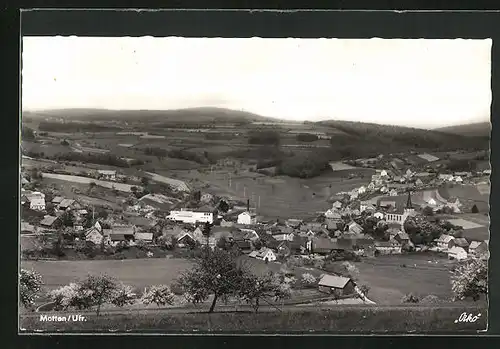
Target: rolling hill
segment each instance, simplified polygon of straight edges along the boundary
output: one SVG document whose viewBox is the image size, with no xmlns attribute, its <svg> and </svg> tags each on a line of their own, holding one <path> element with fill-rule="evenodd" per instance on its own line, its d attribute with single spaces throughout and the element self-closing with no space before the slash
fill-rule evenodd
<svg viewBox="0 0 500 349">
<path fill-rule="evenodd" d="M 491 128 L 491 124 L 488 120 L 488 122 L 475 123 L 471 124 L 451 126 L 437 129 L 434 130 L 446 133 L 467 136 L 473 136 L 490 137 Z"/>
<path fill-rule="evenodd" d="M 22 116 L 26 119 L 39 119 L 50 118 L 63 119 L 67 121 L 122 121 L 155 122 L 177 122 L 181 123 L 192 122 L 227 122 L 260 121 L 276 121 L 277 119 L 262 116 L 248 112 L 223 108 L 203 107 L 198 108 L 194 108 L 170 110 L 119 110 L 97 109 L 65 109 L 34 111 L 24 111 Z"/>
</svg>

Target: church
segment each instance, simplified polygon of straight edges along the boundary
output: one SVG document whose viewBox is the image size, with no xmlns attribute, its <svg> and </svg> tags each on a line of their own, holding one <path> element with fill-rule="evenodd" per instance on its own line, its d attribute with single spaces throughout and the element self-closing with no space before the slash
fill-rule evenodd
<svg viewBox="0 0 500 349">
<path fill-rule="evenodd" d="M 408 193 L 408 197 L 407 202 L 405 208 L 401 209 L 399 208 L 394 211 L 386 213 L 384 219 L 387 223 L 398 223 L 402 225 L 403 225 L 407 218 L 411 217 L 416 215 L 416 213 L 411 200 L 411 195 L 409 191 Z"/>
</svg>

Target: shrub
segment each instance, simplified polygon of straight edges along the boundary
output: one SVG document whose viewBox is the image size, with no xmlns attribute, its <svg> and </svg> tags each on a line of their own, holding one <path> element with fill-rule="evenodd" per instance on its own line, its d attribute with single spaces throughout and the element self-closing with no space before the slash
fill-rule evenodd
<svg viewBox="0 0 500 349">
<path fill-rule="evenodd" d="M 433 295 L 429 295 L 425 297 L 420 301 L 420 303 L 431 304 L 435 304 L 439 303 L 439 298 L 437 296 Z"/>
<path fill-rule="evenodd" d="M 174 299 L 174 295 L 168 286 L 164 285 L 154 285 L 145 291 L 142 297 L 142 302 L 147 305 L 154 303 L 159 307 L 169 304 L 169 305 L 173 304 Z"/>
<path fill-rule="evenodd" d="M 315 288 L 317 285 L 317 279 L 312 274 L 308 273 L 304 273 L 301 278 L 301 282 L 304 287 L 311 288 Z"/>
<path fill-rule="evenodd" d="M 410 293 L 403 296 L 402 301 L 402 303 L 419 303 L 420 301 L 419 297 L 418 297 L 412 293 Z"/>
<path fill-rule="evenodd" d="M 179 284 L 175 283 L 173 283 L 170 287 L 170 289 L 174 295 L 175 295 L 179 296 L 184 295 L 185 291 L 184 290 Z"/>
<path fill-rule="evenodd" d="M 40 274 L 33 270 L 29 270 L 21 269 L 19 276 L 19 280 L 20 300 L 22 304 L 25 308 L 31 308 L 34 306 L 35 302 L 39 295 L 43 282 Z"/>
</svg>

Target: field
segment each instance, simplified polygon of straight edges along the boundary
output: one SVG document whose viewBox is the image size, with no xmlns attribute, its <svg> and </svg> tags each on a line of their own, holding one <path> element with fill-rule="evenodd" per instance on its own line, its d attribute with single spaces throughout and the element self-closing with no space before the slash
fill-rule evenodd
<svg viewBox="0 0 500 349">
<path fill-rule="evenodd" d="M 421 297 L 429 295 L 434 295 L 442 299 L 449 299 L 451 296 L 451 289 L 449 269 L 449 263 L 446 258 L 427 254 L 412 254 L 406 255 L 381 256 L 373 259 L 367 259 L 355 264 L 360 271 L 359 282 L 366 284 L 370 287 L 368 298 L 379 304 L 396 304 L 400 303 L 403 296 L 408 293 L 413 293 Z M 402 267 L 403 263 L 407 267 Z"/>
<path fill-rule="evenodd" d="M 227 196 L 244 201 L 248 198 L 251 202 L 251 206 L 257 208 L 257 213 L 266 219 L 287 218 L 291 217 L 300 218 L 306 218 L 319 212 L 323 212 L 331 207 L 327 201 L 331 196 L 341 191 L 347 191 L 368 183 L 369 179 L 364 178 L 348 179 L 343 179 L 331 173 L 310 179 L 302 179 L 279 176 L 271 177 L 249 172 L 244 172 L 237 174 L 231 174 L 226 171 L 214 171 L 205 174 L 195 173 L 183 173 L 182 176 L 197 180 L 210 186 L 206 191 L 216 195 Z M 259 205 L 259 195 L 260 197 L 260 208 Z"/>
<path fill-rule="evenodd" d="M 114 189 L 125 192 L 131 192 L 132 185 L 121 183 L 104 181 L 86 177 L 59 174 L 47 173 L 42 173 L 42 177 L 50 179 L 54 179 L 76 183 L 83 184 L 89 184 L 92 182 L 96 183 L 96 185 L 104 187 L 110 189 Z"/>
<path fill-rule="evenodd" d="M 204 331 L 223 333 L 245 333 L 254 332 L 271 333 L 275 332 L 300 334 L 306 332 L 350 334 L 363 332 L 391 334 L 404 333 L 446 332 L 451 333 L 467 332 L 472 334 L 487 328 L 488 313 L 486 308 L 473 305 L 458 307 L 434 306 L 430 307 L 410 306 L 401 307 L 357 306 L 338 306 L 322 309 L 300 309 L 279 311 L 263 311 L 256 314 L 247 312 L 217 312 L 210 314 L 197 312 L 177 313 L 165 311 L 145 312 L 129 312 L 121 314 L 105 314 L 99 317 L 88 313 L 86 321 L 75 322 L 71 321 L 59 322 L 39 321 L 40 314 L 21 315 L 20 326 L 22 332 L 42 331 L 51 332 L 83 332 L 87 331 L 118 332 L 133 331 L 166 332 L 179 332 L 190 333 Z M 482 315 L 476 323 L 455 323 L 462 312 Z"/>
<path fill-rule="evenodd" d="M 116 278 L 126 284 L 139 289 L 155 284 L 171 284 L 181 273 L 192 265 L 190 261 L 185 259 L 158 259 L 153 259 L 116 260 L 80 261 L 21 261 L 21 268 L 34 269 L 42 275 L 45 285 L 46 290 L 54 289 L 68 284 L 84 277 L 89 274 L 97 274 L 106 273 Z"/>
</svg>

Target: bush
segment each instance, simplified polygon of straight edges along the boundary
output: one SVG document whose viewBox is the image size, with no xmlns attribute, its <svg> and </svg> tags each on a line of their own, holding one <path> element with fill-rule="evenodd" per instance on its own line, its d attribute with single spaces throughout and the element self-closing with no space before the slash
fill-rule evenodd
<svg viewBox="0 0 500 349">
<path fill-rule="evenodd" d="M 185 292 L 183 288 L 177 283 L 173 283 L 170 287 L 171 292 L 175 295 L 182 296 L 180 295 L 184 295 Z"/>
<path fill-rule="evenodd" d="M 308 273 L 304 273 L 301 278 L 301 282 L 304 287 L 309 288 L 315 288 L 317 285 L 317 279 L 312 274 Z"/>
<path fill-rule="evenodd" d="M 419 297 L 418 297 L 412 293 L 410 293 L 403 296 L 402 301 L 402 303 L 419 303 L 420 301 Z"/>
<path fill-rule="evenodd" d="M 307 133 L 299 133 L 301 134 L 297 134 L 296 139 L 301 142 L 313 142 L 318 140 L 318 136 L 313 134 Z"/>
<path fill-rule="evenodd" d="M 248 135 L 248 144 L 252 144 L 273 145 L 278 146 L 280 142 L 280 137 L 278 132 L 274 131 L 264 130 L 266 131 L 250 131 Z"/>
<path fill-rule="evenodd" d="M 315 154 L 304 154 L 300 155 L 297 155 L 284 159 L 280 165 L 276 169 L 276 174 L 281 175 L 286 175 L 291 177 L 306 178 L 311 178 L 317 176 L 326 171 L 331 169 L 328 158 Z"/>
<path fill-rule="evenodd" d="M 433 295 L 429 295 L 425 297 L 420 301 L 420 303 L 431 304 L 435 304 L 439 303 L 439 298 L 437 296 Z"/>
</svg>

